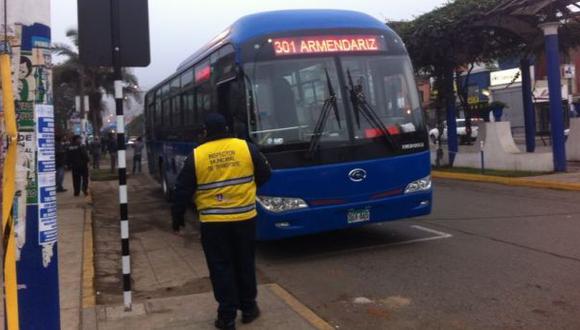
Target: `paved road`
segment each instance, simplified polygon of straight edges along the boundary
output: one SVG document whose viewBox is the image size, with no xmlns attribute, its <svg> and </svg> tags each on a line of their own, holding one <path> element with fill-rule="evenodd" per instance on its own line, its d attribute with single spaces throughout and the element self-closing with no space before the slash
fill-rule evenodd
<svg viewBox="0 0 580 330">
<path fill-rule="evenodd" d="M 437 181 L 435 185 L 435 209 L 431 216 L 421 219 L 380 225 L 349 231 L 262 245 L 260 251 L 260 268 L 272 280 L 284 286 L 335 326 L 347 329 L 483 329 L 492 328 L 515 329 L 580 329 L 580 240 L 580 194 L 563 192 L 450 181 Z M 433 230 L 426 236 L 434 239 L 425 239 L 426 229 Z"/>
<path fill-rule="evenodd" d="M 576 193 L 448 181 L 435 181 L 435 209 L 431 216 L 421 219 L 409 220 L 314 236 L 259 244 L 258 263 L 261 283 L 278 283 L 334 326 L 343 329 L 484 329 L 493 328 L 516 329 L 576 329 L 580 328 L 580 217 L 580 194 Z M 147 286 L 136 284 L 138 298 L 183 295 L 210 290 L 207 279 L 201 279 L 203 260 L 197 251 L 190 266 L 174 271 L 166 263 L 157 265 L 151 255 L 168 250 L 147 248 L 153 245 L 171 247 L 173 255 L 158 255 L 159 263 L 175 257 L 178 265 L 190 257 L 188 251 L 199 247 L 197 234 L 192 230 L 184 240 L 193 243 L 175 244 L 169 231 L 168 205 L 162 200 L 158 186 L 143 177 L 131 178 L 130 204 L 134 200 L 132 234 L 143 246 L 135 244 L 136 262 L 147 259 L 147 270 L 136 276 L 147 277 Z M 114 183 L 95 190 L 102 196 L 95 198 L 96 219 L 97 287 L 102 302 L 120 301 L 116 250 L 116 211 Z M 182 276 L 165 282 L 167 276 Z"/>
</svg>

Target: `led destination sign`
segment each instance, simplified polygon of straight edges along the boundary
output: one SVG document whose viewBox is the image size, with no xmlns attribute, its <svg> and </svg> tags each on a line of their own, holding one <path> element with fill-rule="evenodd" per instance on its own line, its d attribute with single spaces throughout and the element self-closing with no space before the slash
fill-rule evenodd
<svg viewBox="0 0 580 330">
<path fill-rule="evenodd" d="M 343 35 L 341 36 L 309 36 L 301 37 L 281 38 L 273 39 L 272 42 L 276 56 L 281 56 L 305 54 L 338 53 L 339 52 L 363 52 L 384 51 L 386 48 L 384 41 L 380 36 L 374 35 Z"/>
</svg>

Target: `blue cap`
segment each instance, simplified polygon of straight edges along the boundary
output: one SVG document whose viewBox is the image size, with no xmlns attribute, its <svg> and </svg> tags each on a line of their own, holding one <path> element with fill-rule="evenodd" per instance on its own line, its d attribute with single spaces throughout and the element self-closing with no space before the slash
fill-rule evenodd
<svg viewBox="0 0 580 330">
<path fill-rule="evenodd" d="M 225 117 L 221 114 L 216 112 L 210 112 L 205 116 L 205 120 L 204 124 L 206 129 L 209 136 L 226 133 L 226 129 L 227 125 Z"/>
</svg>

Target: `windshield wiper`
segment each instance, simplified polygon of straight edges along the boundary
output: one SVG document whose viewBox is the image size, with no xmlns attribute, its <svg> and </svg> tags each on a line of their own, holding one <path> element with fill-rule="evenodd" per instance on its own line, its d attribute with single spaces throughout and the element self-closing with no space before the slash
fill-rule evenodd
<svg viewBox="0 0 580 330">
<path fill-rule="evenodd" d="M 379 116 L 366 100 L 361 84 L 358 91 L 355 88 L 351 74 L 349 69 L 347 69 L 347 73 L 349 82 L 349 86 L 350 98 L 357 124 L 359 129 L 361 128 L 360 119 L 361 114 L 368 122 L 376 128 L 378 128 L 389 145 L 394 150 L 398 150 L 393 140 L 392 135 L 385 126 Z"/>
<path fill-rule="evenodd" d="M 327 69 L 325 69 L 325 73 L 326 77 L 329 96 L 324 102 L 323 107 L 322 105 L 321 113 L 318 119 L 311 138 L 308 152 L 311 157 L 314 155 L 320 143 L 329 114 L 331 109 L 333 110 L 340 129 L 342 129 L 340 121 L 339 112 L 337 104 L 337 100 L 335 91 L 330 79 L 330 77 Z"/>
</svg>

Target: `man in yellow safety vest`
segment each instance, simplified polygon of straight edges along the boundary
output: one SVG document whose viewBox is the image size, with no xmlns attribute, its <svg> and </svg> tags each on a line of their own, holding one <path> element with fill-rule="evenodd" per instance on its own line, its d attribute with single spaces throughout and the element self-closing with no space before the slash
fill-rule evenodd
<svg viewBox="0 0 580 330">
<path fill-rule="evenodd" d="M 239 308 L 242 312 L 242 323 L 249 323 L 258 317 L 260 312 L 256 302 L 257 290 L 255 270 L 256 199 L 256 188 L 263 184 L 270 178 L 271 170 L 267 161 L 256 146 L 243 140 L 229 137 L 225 118 L 219 113 L 208 113 L 205 119 L 205 126 L 207 141 L 196 148 L 186 160 L 177 180 L 173 193 L 174 201 L 172 208 L 173 228 L 177 233 L 184 225 L 184 214 L 193 197 L 201 224 L 201 233 L 202 243 L 209 270 L 215 298 L 219 304 L 215 326 L 220 329 L 235 329 L 235 319 Z"/>
</svg>

